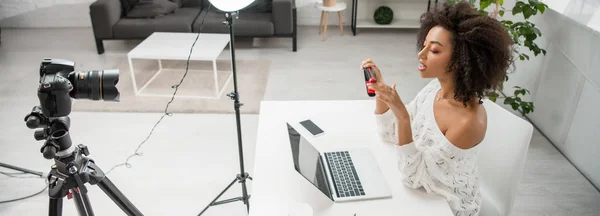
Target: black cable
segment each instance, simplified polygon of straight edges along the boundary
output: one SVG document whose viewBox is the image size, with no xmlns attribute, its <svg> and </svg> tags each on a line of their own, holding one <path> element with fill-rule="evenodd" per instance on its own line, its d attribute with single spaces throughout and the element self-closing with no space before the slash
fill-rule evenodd
<svg viewBox="0 0 600 216">
<path fill-rule="evenodd" d="M 157 126 L 158 126 L 165 116 L 172 116 L 173 114 L 168 112 L 168 108 L 173 101 L 176 94 L 180 86 L 186 77 L 188 73 L 189 64 L 192 52 L 195 45 L 198 39 L 206 17 L 210 11 L 212 4 L 209 4 L 208 8 L 203 18 L 198 31 L 198 34 L 193 43 L 189 53 L 186 65 L 186 70 L 183 76 L 180 81 L 177 85 L 172 86 L 175 90 L 172 96 L 170 101 L 166 105 L 164 113 L 156 123 L 153 127 L 148 135 L 138 146 L 134 154 L 129 155 L 125 162 L 114 166 L 105 174 L 107 175 L 115 169 L 122 166 L 126 166 L 127 168 L 131 168 L 131 164 L 129 164 L 129 160 L 133 157 L 138 156 L 142 156 L 143 154 L 139 152 L 139 150 L 151 136 Z"/>
<path fill-rule="evenodd" d="M 0 201 L 0 204 L 4 204 L 17 201 L 22 200 L 36 196 L 44 192 L 47 188 L 47 183 L 46 181 L 46 186 L 40 191 L 34 194 L 23 197 L 18 198 L 9 200 L 6 200 Z M 0 172 L 0 174 L 2 174 L 12 178 L 41 178 L 43 179 L 45 177 L 34 176 L 36 177 L 30 176 L 32 177 L 28 177 L 14 176 L 17 175 L 28 175 L 28 173 L 12 173 Z"/>
</svg>

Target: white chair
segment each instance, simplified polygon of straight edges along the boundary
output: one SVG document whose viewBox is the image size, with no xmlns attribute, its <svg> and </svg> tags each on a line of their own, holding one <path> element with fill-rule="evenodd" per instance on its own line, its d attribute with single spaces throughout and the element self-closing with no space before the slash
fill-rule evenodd
<svg viewBox="0 0 600 216">
<path fill-rule="evenodd" d="M 487 112 L 487 123 L 488 121 L 486 136 L 478 148 L 478 159 L 481 187 L 481 192 L 483 201 L 480 216 L 506 216 L 510 214 L 522 175 L 528 149 L 531 139 L 533 131 L 533 127 L 530 123 L 508 111 L 491 101 L 486 99 L 483 104 Z"/>
</svg>

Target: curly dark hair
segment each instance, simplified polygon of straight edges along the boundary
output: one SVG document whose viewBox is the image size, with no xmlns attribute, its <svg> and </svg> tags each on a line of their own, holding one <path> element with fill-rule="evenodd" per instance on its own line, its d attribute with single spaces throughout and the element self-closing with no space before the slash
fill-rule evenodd
<svg viewBox="0 0 600 216">
<path fill-rule="evenodd" d="M 454 99 L 463 103 L 465 107 L 474 97 L 478 97 L 480 105 L 488 92 L 493 91 L 500 87 L 504 81 L 508 69 L 514 62 L 513 55 L 513 42 L 508 32 L 498 20 L 480 13 L 467 2 L 462 1 L 458 3 L 446 3 L 438 10 L 432 10 L 422 15 L 420 21 L 421 25 L 418 35 L 417 47 L 419 51 L 424 48 L 423 44 L 430 29 L 436 26 L 440 26 L 450 32 L 452 36 L 453 51 L 447 67 L 447 72 L 453 72 L 455 84 Z"/>
</svg>

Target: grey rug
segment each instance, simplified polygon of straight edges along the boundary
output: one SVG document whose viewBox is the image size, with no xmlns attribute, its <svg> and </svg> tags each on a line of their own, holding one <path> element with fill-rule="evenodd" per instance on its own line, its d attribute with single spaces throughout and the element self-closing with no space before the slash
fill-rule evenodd
<svg viewBox="0 0 600 216">
<path fill-rule="evenodd" d="M 119 64 L 119 80 L 117 87 L 120 93 L 120 102 L 81 100 L 73 101 L 72 111 L 124 112 L 164 112 L 167 104 L 171 99 L 174 90 L 173 86 L 179 83 L 185 72 L 186 61 L 162 61 L 163 71 L 141 92 L 152 94 L 167 94 L 169 97 L 151 96 L 136 96 L 133 91 L 133 87 L 128 62 L 125 60 Z M 264 60 L 237 60 L 236 65 L 237 72 L 238 90 L 240 97 L 240 102 L 244 104 L 240 109 L 241 114 L 258 114 L 260 103 L 263 98 L 269 73 L 270 61 Z M 169 106 L 168 112 L 181 113 L 235 113 L 233 102 L 226 94 L 233 91 L 233 76 L 231 78 L 219 99 L 206 99 L 182 98 L 176 97 Z M 215 96 L 214 75 L 211 61 L 191 61 L 189 67 L 187 76 L 177 91 L 177 96 Z M 139 90 L 158 70 L 158 60 L 133 60 L 136 82 Z M 219 87 L 221 89 L 230 75 L 232 75 L 231 64 L 230 60 L 219 60 L 217 63 Z"/>
</svg>

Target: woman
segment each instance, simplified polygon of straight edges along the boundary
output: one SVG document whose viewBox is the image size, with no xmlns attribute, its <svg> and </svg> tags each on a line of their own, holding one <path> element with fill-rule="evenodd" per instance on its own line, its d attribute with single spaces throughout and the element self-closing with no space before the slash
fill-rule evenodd
<svg viewBox="0 0 600 216">
<path fill-rule="evenodd" d="M 467 3 L 445 4 L 441 10 L 429 12 L 422 16 L 420 32 L 418 34 L 418 58 L 420 63 L 418 69 L 422 78 L 435 78 L 415 96 L 406 106 L 397 93 L 395 84 L 391 86 L 386 85 L 380 71 L 370 58 L 362 62 L 362 68 L 372 68 L 378 79 L 377 83 L 368 86 L 376 92 L 376 115 L 380 137 L 384 140 L 397 145 L 400 158 L 398 167 L 405 175 L 403 182 L 407 187 L 416 188 L 423 187 L 427 192 L 440 194 L 446 198 L 455 215 L 478 215 L 481 205 L 476 158 L 477 145 L 484 139 L 487 124 L 486 113 L 482 101 L 488 91 L 494 91 L 504 80 L 506 71 L 512 63 L 512 41 L 508 33 L 497 20 L 480 14 Z"/>
</svg>

